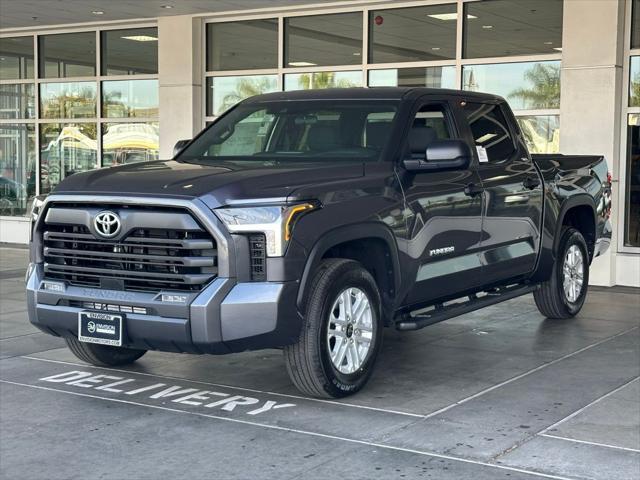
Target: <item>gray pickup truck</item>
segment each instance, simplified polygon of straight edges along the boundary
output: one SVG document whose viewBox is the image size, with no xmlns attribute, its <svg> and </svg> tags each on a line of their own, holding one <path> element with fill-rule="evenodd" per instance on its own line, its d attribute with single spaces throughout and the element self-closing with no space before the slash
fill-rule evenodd
<svg viewBox="0 0 640 480">
<path fill-rule="evenodd" d="M 576 316 L 586 299 L 590 262 L 608 248 L 610 237 L 611 184 L 605 159 L 600 156 L 530 155 L 511 110 L 502 98 L 485 94 L 424 88 L 373 88 L 276 93 L 257 96 L 237 104 L 192 140 L 179 142 L 174 158 L 102 169 L 69 176 L 49 196 L 34 203 L 30 268 L 27 275 L 29 318 L 42 331 L 64 337 L 74 355 L 94 365 L 111 366 L 132 363 L 149 350 L 217 354 L 281 347 L 293 383 L 307 395 L 338 398 L 359 391 L 368 380 L 381 347 L 383 327 L 413 330 L 531 292 L 542 315 L 553 319 Z"/>
</svg>

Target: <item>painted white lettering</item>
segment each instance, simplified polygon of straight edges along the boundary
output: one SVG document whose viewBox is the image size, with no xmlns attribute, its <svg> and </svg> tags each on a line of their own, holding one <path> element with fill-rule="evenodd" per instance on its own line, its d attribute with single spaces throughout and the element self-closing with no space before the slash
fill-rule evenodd
<svg viewBox="0 0 640 480">
<path fill-rule="evenodd" d="M 123 390 L 112 388 L 114 387 L 135 381 L 132 379 L 122 379 L 122 377 L 108 376 L 104 377 L 113 380 L 118 380 L 120 381 L 113 382 L 102 386 L 96 387 L 96 390 L 100 390 L 108 392 L 119 393 Z"/>
<path fill-rule="evenodd" d="M 159 383 L 145 387 L 141 387 L 141 388 L 130 391 L 125 392 L 125 394 L 129 395 L 133 395 L 165 386 L 165 384 L 163 383 Z"/>
<path fill-rule="evenodd" d="M 47 377 L 41 378 L 40 377 L 40 381 L 44 381 L 56 383 L 63 383 L 83 378 L 92 376 L 93 374 L 89 372 L 76 371 L 72 371 Z"/>
<path fill-rule="evenodd" d="M 208 395 L 224 397 L 230 396 L 228 394 L 204 390 L 200 391 L 172 400 L 175 402 L 184 404 L 197 406 L 203 403 L 200 401 L 192 401 L 195 400 L 210 400 L 211 398 L 204 395 Z"/>
<path fill-rule="evenodd" d="M 155 394 L 150 396 L 150 398 L 155 399 L 167 397 L 171 397 L 179 395 L 182 395 L 193 392 L 195 392 L 198 390 L 193 388 L 181 389 L 183 387 L 177 386 L 172 386 Z"/>
<path fill-rule="evenodd" d="M 69 382 L 65 382 L 69 385 L 85 388 L 91 388 L 98 384 L 103 382 L 103 378 L 107 375 L 96 375 L 86 378 L 84 378 Z"/>
<path fill-rule="evenodd" d="M 247 412 L 250 415 L 256 415 L 268 411 L 272 409 L 275 410 L 283 408 L 291 407 L 295 407 L 295 404 L 278 404 L 274 401 L 266 401 L 264 405 L 257 409 Z"/>
<path fill-rule="evenodd" d="M 233 411 L 236 406 L 241 405 L 251 405 L 256 403 L 260 400 L 250 397 L 237 396 L 233 396 L 228 398 L 215 402 L 205 405 L 205 407 L 211 408 L 219 406 L 222 406 L 222 409 L 226 411 Z"/>
</svg>

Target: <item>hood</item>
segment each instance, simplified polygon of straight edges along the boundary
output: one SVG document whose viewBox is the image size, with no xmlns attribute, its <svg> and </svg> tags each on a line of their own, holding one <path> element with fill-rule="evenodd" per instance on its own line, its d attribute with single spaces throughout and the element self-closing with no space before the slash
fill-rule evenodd
<svg viewBox="0 0 640 480">
<path fill-rule="evenodd" d="M 167 196 L 189 198 L 201 198 L 212 207 L 236 203 L 251 199 L 286 199 L 297 189 L 318 183 L 361 177 L 364 169 L 362 164 L 318 164 L 266 166 L 250 162 L 224 162 L 205 165 L 169 160 L 163 161 L 143 162 L 94 170 L 69 176 L 54 190 L 54 194 L 99 194 L 145 196 Z"/>
</svg>

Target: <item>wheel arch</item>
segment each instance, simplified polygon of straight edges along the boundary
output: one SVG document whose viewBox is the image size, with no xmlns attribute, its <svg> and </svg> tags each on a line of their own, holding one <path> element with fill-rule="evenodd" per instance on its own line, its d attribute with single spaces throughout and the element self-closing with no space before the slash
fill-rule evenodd
<svg viewBox="0 0 640 480">
<path fill-rule="evenodd" d="M 570 226 L 577 229 L 583 236 L 587 245 L 589 258 L 589 262 L 593 260 L 596 240 L 596 207 L 593 198 L 587 194 L 580 194 L 568 198 L 562 205 L 560 212 L 558 216 L 556 231 L 554 237 L 554 254 L 558 249 L 561 233 L 563 226 Z"/>
<path fill-rule="evenodd" d="M 298 309 L 302 312 L 308 295 L 313 273 L 324 258 L 349 258 L 360 262 L 372 274 L 379 288 L 382 300 L 382 305 L 385 321 L 389 321 L 394 310 L 396 293 L 400 286 L 401 279 L 400 264 L 397 245 L 394 236 L 387 226 L 379 223 L 367 222 L 336 228 L 324 234 L 315 244 L 311 250 L 304 268 L 296 301 Z"/>
</svg>

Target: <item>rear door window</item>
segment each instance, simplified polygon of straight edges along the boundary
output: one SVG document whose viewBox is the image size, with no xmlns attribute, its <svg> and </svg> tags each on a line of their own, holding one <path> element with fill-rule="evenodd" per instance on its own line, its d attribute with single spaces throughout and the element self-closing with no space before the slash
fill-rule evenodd
<svg viewBox="0 0 640 480">
<path fill-rule="evenodd" d="M 511 158 L 516 152 L 515 144 L 508 123 L 500 106 L 496 104 L 487 104 L 471 102 L 467 102 L 464 109 L 467 119 L 474 141 L 480 163 L 495 163 L 505 161 Z"/>
</svg>

